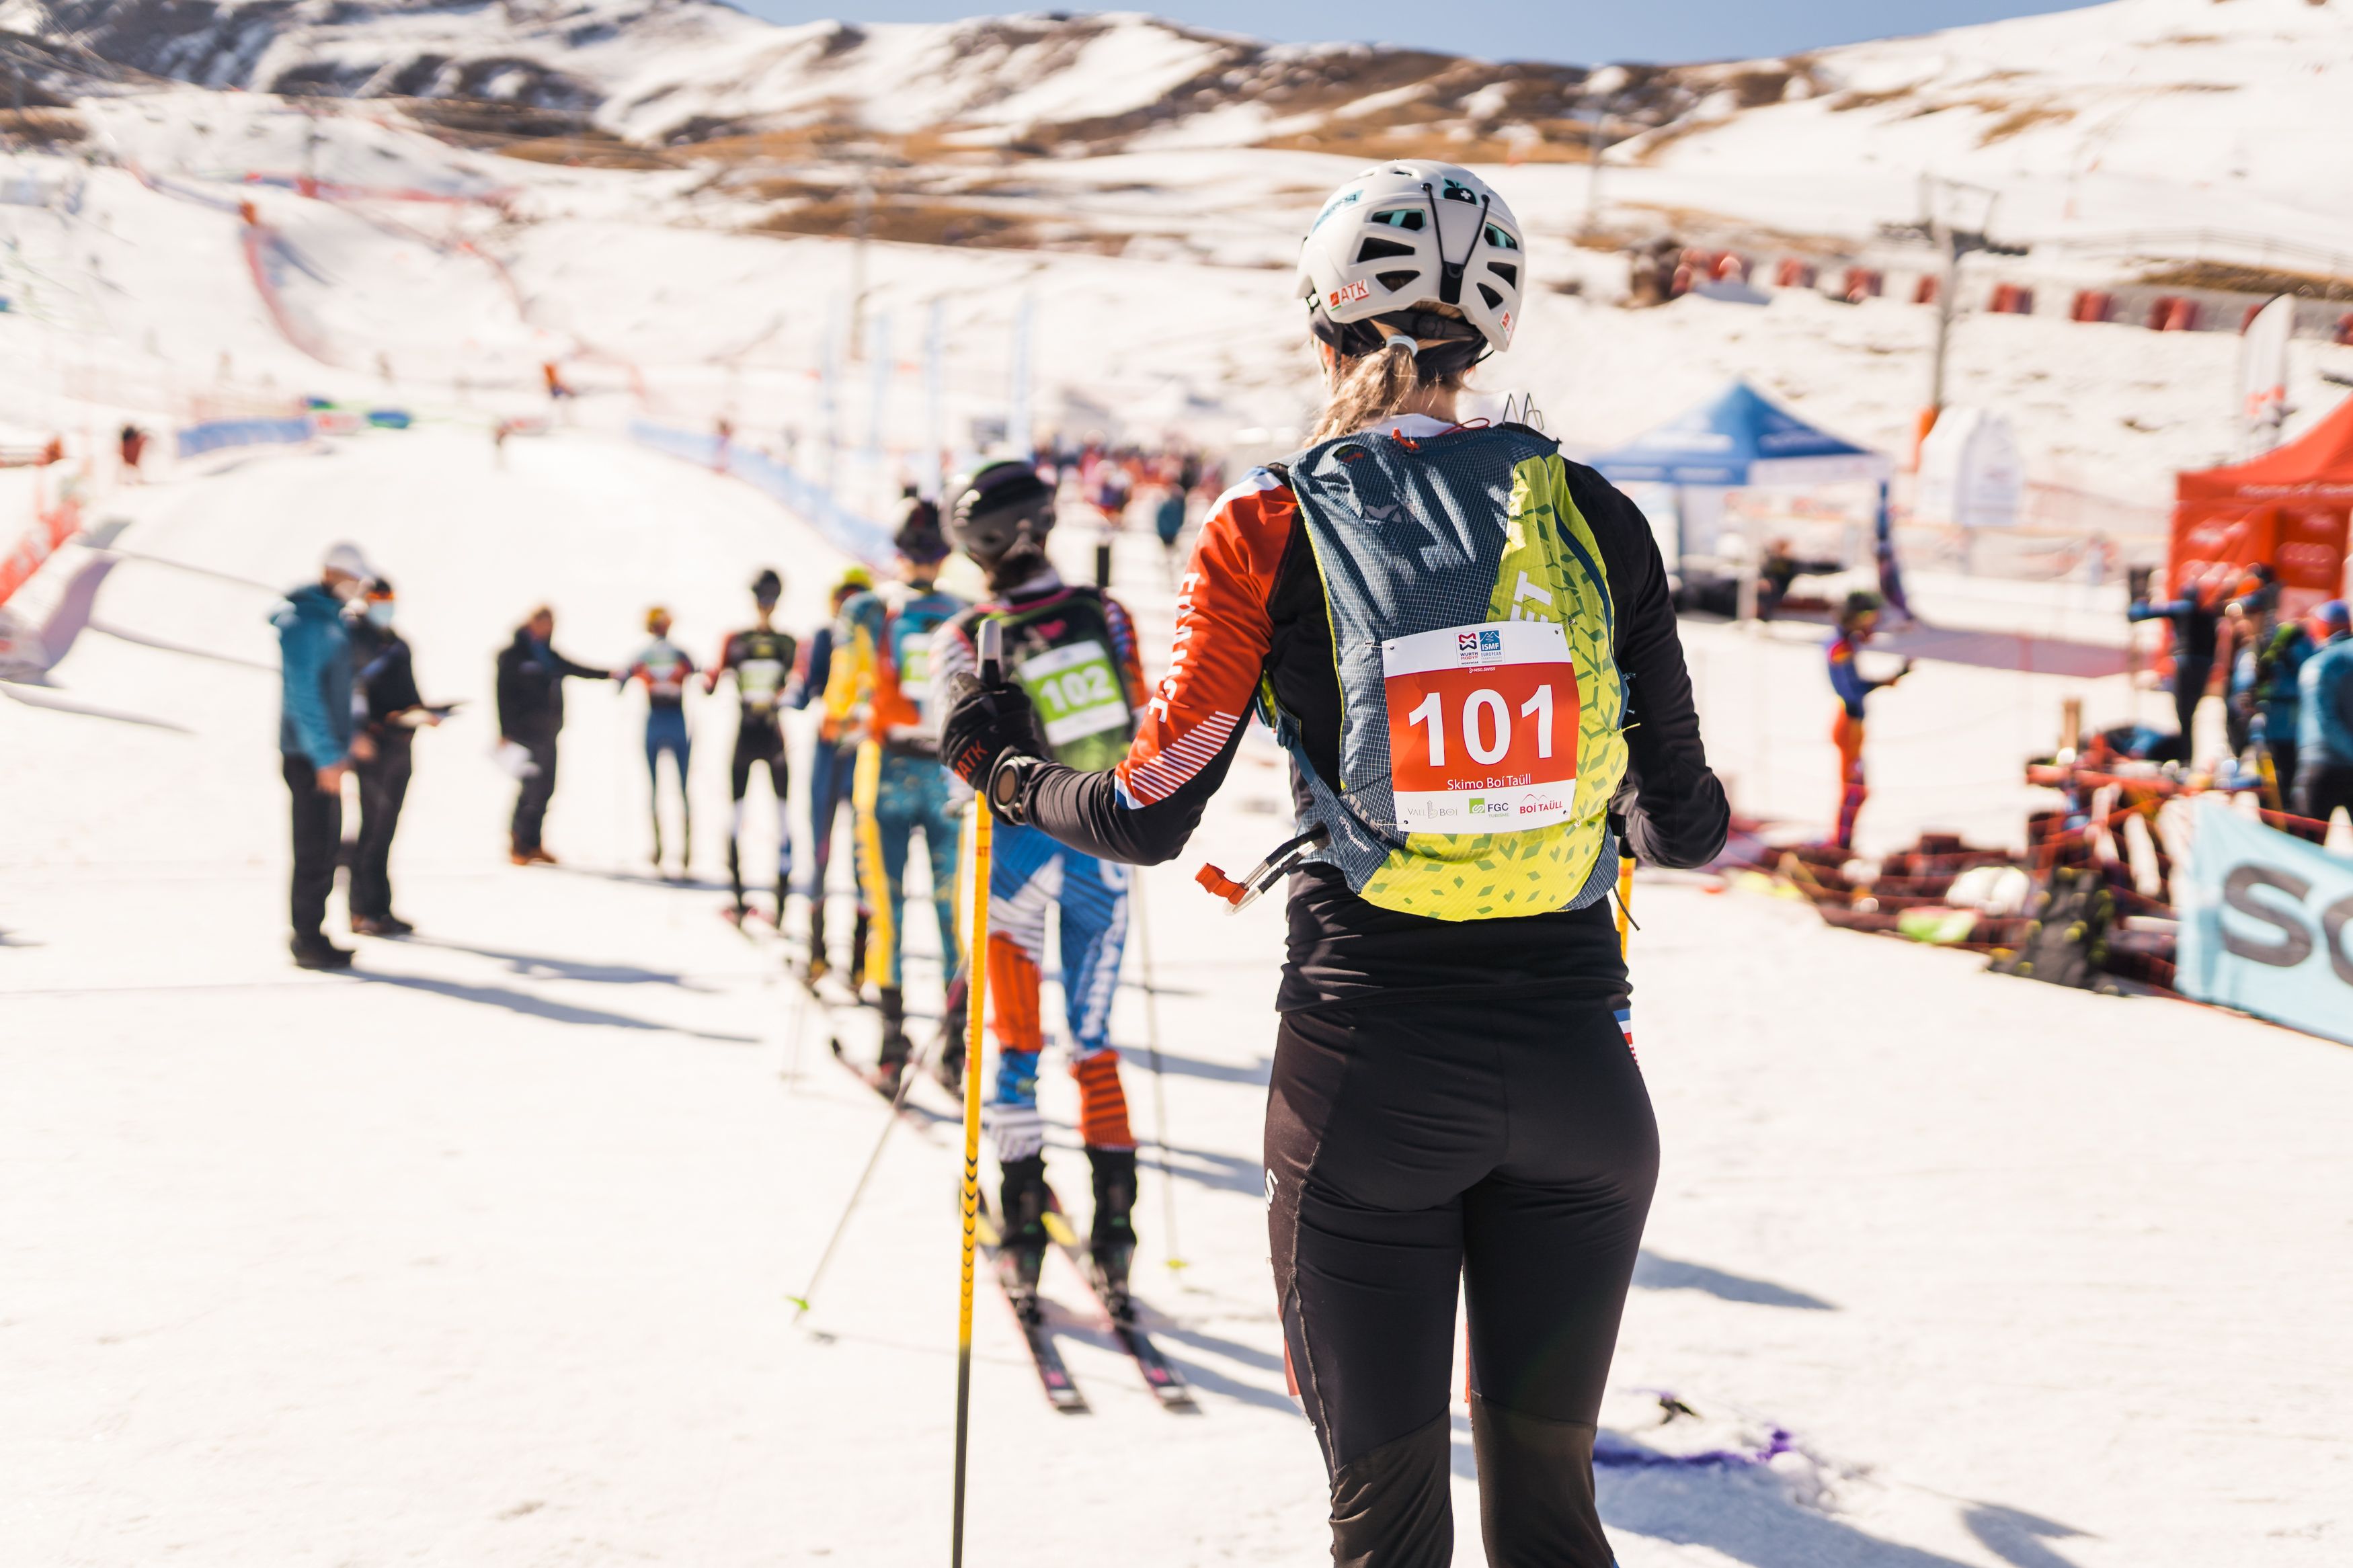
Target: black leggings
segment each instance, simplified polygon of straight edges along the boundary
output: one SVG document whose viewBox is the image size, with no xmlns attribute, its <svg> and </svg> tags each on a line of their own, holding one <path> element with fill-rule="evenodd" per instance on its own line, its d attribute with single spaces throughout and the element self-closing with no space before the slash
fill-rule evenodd
<svg viewBox="0 0 2353 1568">
<path fill-rule="evenodd" d="M 1473 1429 L 1488 1560 L 1499 1568 L 1609 1568 L 1613 1560 L 1594 1506 L 1590 1458 L 1596 1422 L 1658 1166 L 1657 1131 L 1646 1089 L 1615 1012 L 1605 1003 L 1547 997 L 1385 1001 L 1376 1006 L 1285 1015 L 1279 1034 L 1264 1140 L 1273 1263 L 1290 1363 L 1331 1474 L 1335 1562 L 1362 1568 L 1443 1568 L 1451 1562 L 1450 1389 L 1458 1279 L 1469 1302 Z"/>
</svg>

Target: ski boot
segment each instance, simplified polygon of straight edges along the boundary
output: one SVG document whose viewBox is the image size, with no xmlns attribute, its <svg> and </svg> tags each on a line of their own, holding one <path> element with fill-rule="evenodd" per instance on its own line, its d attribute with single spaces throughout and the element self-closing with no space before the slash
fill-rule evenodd
<svg viewBox="0 0 2353 1568">
<path fill-rule="evenodd" d="M 931 1068 L 934 1078 L 953 1095 L 961 1099 L 964 1092 L 968 1026 L 967 998 L 960 993 L 955 996 L 943 1019 L 941 1042 L 938 1055 Z"/>
<path fill-rule="evenodd" d="M 811 894 L 809 900 L 809 927 L 804 975 L 812 986 L 830 972 L 827 951 L 825 899 L 821 889 Z"/>
<path fill-rule="evenodd" d="M 862 980 L 866 973 L 866 957 L 870 922 L 868 912 L 861 906 L 856 914 L 851 937 L 849 963 L 848 972 L 852 980 L 851 990 L 862 993 Z"/>
<path fill-rule="evenodd" d="M 869 1083 L 883 1095 L 895 1098 L 905 1072 L 912 1047 L 904 1028 L 903 992 L 897 986 L 880 988 L 880 1008 L 883 1023 L 877 1066 L 869 1076 Z"/>
<path fill-rule="evenodd" d="M 1137 1241 L 1131 1218 L 1137 1189 L 1136 1152 L 1133 1149 L 1087 1148 L 1092 1167 L 1094 1205 L 1088 1255 L 1100 1293 L 1115 1318 L 1131 1321 L 1134 1310 L 1129 1295 L 1129 1277 Z"/>
<path fill-rule="evenodd" d="M 1047 1200 L 1043 1158 L 1041 1154 L 1002 1163 L 1000 1267 L 1007 1292 L 1025 1322 L 1037 1323 L 1043 1315 L 1037 1293 L 1049 1237 L 1043 1220 Z"/>
</svg>

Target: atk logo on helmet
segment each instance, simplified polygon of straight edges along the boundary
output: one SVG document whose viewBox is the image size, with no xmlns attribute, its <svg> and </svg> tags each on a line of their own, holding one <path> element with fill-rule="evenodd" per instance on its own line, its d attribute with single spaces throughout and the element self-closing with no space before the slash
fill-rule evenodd
<svg viewBox="0 0 2353 1568">
<path fill-rule="evenodd" d="M 1328 308 L 1336 309 L 1343 305 L 1369 298 L 1370 291 L 1369 285 L 1361 279 L 1350 282 L 1339 289 L 1331 291 L 1328 297 Z"/>
</svg>

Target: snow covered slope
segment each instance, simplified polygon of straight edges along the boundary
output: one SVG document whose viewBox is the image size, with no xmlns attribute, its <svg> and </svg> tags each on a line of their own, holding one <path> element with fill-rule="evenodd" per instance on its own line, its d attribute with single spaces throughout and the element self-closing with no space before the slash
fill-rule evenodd
<svg viewBox="0 0 2353 1568">
<path fill-rule="evenodd" d="M 266 591 L 132 560 L 107 581 L 92 633 L 40 689 L 0 695 L 0 1145 L 12 1158 L 0 1194 L 0 1557 L 106 1568 L 415 1561 L 511 1568 L 562 1563 L 934 1565 L 945 1542 L 955 1301 L 955 1131 L 900 1129 L 805 1330 L 789 1311 L 884 1115 L 798 1019 L 779 957 L 722 925 L 727 700 L 692 697 L 698 884 L 649 879 L 639 695 L 575 687 L 550 836 L 563 869 L 514 870 L 501 852 L 512 786 L 489 763 L 491 654 L 534 600 L 556 605 L 558 646 L 594 663 L 624 658 L 658 598 L 698 655 L 745 615 L 752 570 L 784 566 L 786 626 L 809 627 L 838 556 L 746 489 L 581 431 L 507 449 L 456 426 L 355 437 L 122 495 L 126 547 L 271 584 L 298 580 L 332 538 L 357 537 L 396 579 L 427 692 L 470 700 L 450 726 L 423 735 L 394 874 L 417 941 L 366 943 L 356 975 L 297 974 L 283 959 L 285 836 Z M 1986 974 L 1976 959 L 1826 930 L 1810 910 L 1644 878 L 1636 891 L 1635 1038 L 1662 1125 L 1663 1173 L 1605 1411 L 1600 1504 L 1624 1568 L 2336 1568 L 2353 1532 L 2353 1420 L 2341 1326 L 2352 1313 L 2353 1053 L 2186 1005 L 2103 998 Z M 1138 1271 L 1153 1329 L 1200 1396 L 1197 1417 L 1159 1410 L 1058 1258 L 1046 1276 L 1058 1331 L 1094 1414 L 1048 1409 L 1000 1300 L 977 1303 L 971 1542 L 975 1561 L 1172 1568 L 1314 1563 L 1324 1552 L 1323 1468 L 1283 1384 L 1258 1161 L 1283 912 L 1274 900 L 1229 919 L 1184 875 L 1198 858 L 1246 865 L 1282 830 L 1277 755 L 1253 742 L 1179 866 L 1146 874 L 1165 1085 L 1148 1075 L 1139 930 L 1112 1022 L 1141 1129 L 1166 1088 L 1173 1181 L 1145 1154 Z M 1873 745 L 1890 748 L 1865 824 L 1942 812 L 2022 720 L 2019 675 L 1938 666 L 1874 709 Z M 1695 638 L 1716 755 L 1831 796 L 1816 648 Z M 1162 658 L 1173 605 L 1152 539 L 1119 540 L 1114 577 Z M 1041 1081 L 1055 1182 L 1084 1203 L 1071 1080 L 1054 1059 Z M 1468 1416 L 1453 1407 L 1457 1565 L 1480 1563 Z M 939 970 L 923 914 L 910 920 L 912 1001 L 934 1005 Z M 762 861 L 772 825 L 758 784 L 747 833 Z M 842 1026 L 853 1052 L 872 1047 L 868 1015 Z"/>
<path fill-rule="evenodd" d="M 1747 108 L 1719 99 L 1640 143 L 1645 163 L 1699 189 L 1750 192 L 1745 211 L 1796 225 L 1848 223 L 1862 202 L 1899 212 L 1922 172 L 1976 183 L 2002 193 L 2000 227 L 2013 239 L 2132 229 L 2215 229 L 2353 252 L 2353 216 L 2342 196 L 2353 184 L 2353 5 L 2292 0 L 2114 0 L 2110 5 L 1829 51 L 1798 65 L 1781 102 Z"/>
</svg>

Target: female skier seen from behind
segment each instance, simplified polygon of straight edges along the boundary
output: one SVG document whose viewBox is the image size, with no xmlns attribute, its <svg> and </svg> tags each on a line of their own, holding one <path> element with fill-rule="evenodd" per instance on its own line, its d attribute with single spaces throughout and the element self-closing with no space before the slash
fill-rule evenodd
<svg viewBox="0 0 2353 1568">
<path fill-rule="evenodd" d="M 1451 1561 L 1448 1407 L 1457 1279 L 1468 1298 L 1473 1429 L 1487 1558 L 1501 1568 L 1607 1568 L 1613 1559 L 1593 1502 L 1594 1426 L 1657 1168 L 1657 1132 L 1626 1024 L 1627 973 L 1605 898 L 1623 841 L 1651 864 L 1698 866 L 1722 847 L 1729 811 L 1705 761 L 1662 565 L 1645 519 L 1619 491 L 1529 427 L 1458 425 L 1456 401 L 1472 363 L 1508 346 L 1522 297 L 1522 230 L 1500 197 L 1464 169 L 1416 161 L 1369 169 L 1331 197 L 1306 239 L 1299 279 L 1331 396 L 1310 447 L 1229 489 L 1205 521 L 1178 602 L 1172 655 L 1124 761 L 1097 773 L 1048 761 L 1026 693 L 960 677 L 944 731 L 944 757 L 1005 816 L 1101 858 L 1150 864 L 1176 855 L 1228 771 L 1254 702 L 1290 752 L 1304 859 L 1293 878 L 1265 1152 L 1275 1279 L 1290 1367 L 1328 1464 L 1335 1560 L 1368 1568 L 1440 1568 Z"/>
</svg>

